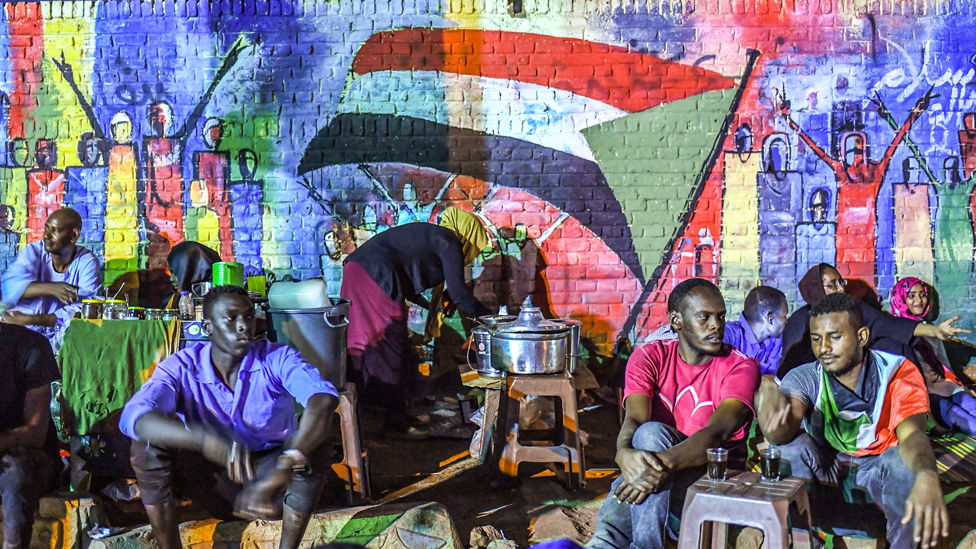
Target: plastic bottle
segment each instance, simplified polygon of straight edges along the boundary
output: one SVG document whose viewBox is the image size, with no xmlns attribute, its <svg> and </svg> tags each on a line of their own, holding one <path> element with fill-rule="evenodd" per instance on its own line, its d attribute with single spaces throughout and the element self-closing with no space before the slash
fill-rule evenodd
<svg viewBox="0 0 976 549">
<path fill-rule="evenodd" d="M 188 320 L 192 321 L 194 318 L 194 305 L 188 291 L 182 291 L 179 301 L 180 320 Z"/>
</svg>

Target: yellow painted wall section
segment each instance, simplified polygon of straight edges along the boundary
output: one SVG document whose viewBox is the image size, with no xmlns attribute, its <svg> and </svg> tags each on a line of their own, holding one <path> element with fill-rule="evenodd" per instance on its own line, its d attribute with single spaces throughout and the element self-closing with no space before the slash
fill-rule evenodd
<svg viewBox="0 0 976 549">
<path fill-rule="evenodd" d="M 106 185 L 105 243 L 106 285 L 119 275 L 138 268 L 138 254 L 139 244 L 137 192 L 137 169 L 134 148 L 128 145 L 114 145 L 109 153 L 109 167 Z"/>
<path fill-rule="evenodd" d="M 91 84 L 95 54 L 95 17 L 98 7 L 93 1 L 69 2 L 41 2 L 44 18 L 44 50 L 47 57 L 64 61 L 71 67 L 74 80 L 90 104 L 92 95 Z M 44 136 L 51 138 L 57 137 L 58 149 L 57 169 L 78 164 L 77 145 L 83 133 L 92 131 L 91 125 L 74 92 L 53 62 L 46 59 L 42 66 L 44 78 L 50 82 L 58 99 L 57 108 L 61 115 L 56 134 L 48 129 Z"/>
<path fill-rule="evenodd" d="M 0 168 L 0 191 L 3 197 L 3 203 L 13 208 L 13 219 L 11 223 L 11 230 L 19 235 L 18 251 L 26 245 L 27 200 L 28 196 L 26 168 Z"/>
<path fill-rule="evenodd" d="M 742 153 L 726 152 L 724 156 L 725 160 L 722 220 L 722 262 L 719 285 L 724 295 L 729 318 L 734 318 L 741 310 L 748 291 L 759 283 L 760 264 L 759 258 L 758 193 L 758 177 L 761 155 L 757 152 Z"/>
</svg>

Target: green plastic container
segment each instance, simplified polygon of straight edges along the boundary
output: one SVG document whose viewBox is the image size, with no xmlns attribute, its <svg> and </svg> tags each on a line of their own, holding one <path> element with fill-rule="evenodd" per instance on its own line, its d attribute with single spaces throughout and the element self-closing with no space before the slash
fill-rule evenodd
<svg viewBox="0 0 976 549">
<path fill-rule="evenodd" d="M 231 285 L 244 287 L 244 265 L 236 262 L 218 262 L 213 265 L 212 270 L 212 282 L 214 287 L 224 285 Z"/>
</svg>

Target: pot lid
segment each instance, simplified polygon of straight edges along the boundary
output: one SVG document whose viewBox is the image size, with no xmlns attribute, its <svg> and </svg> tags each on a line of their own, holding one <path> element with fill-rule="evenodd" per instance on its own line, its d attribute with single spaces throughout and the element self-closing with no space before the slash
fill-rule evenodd
<svg viewBox="0 0 976 549">
<path fill-rule="evenodd" d="M 567 325 L 549 321 L 544 318 L 540 308 L 532 306 L 531 297 L 527 297 L 521 308 L 520 312 L 515 322 L 500 324 L 496 326 L 495 331 L 502 333 L 551 333 L 555 334 L 569 331 L 570 327 Z"/>
</svg>

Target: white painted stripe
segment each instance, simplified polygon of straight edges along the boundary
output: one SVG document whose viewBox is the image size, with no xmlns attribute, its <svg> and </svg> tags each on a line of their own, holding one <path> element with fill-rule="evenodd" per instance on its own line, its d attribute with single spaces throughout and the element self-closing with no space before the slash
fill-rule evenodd
<svg viewBox="0 0 976 549">
<path fill-rule="evenodd" d="M 347 84 L 342 101 L 338 107 L 339 113 L 366 113 L 411 116 L 455 127 L 523 140 L 593 161 L 594 156 L 579 130 L 624 116 L 627 112 L 599 101 L 564 90 L 510 80 L 428 71 L 386 71 L 354 76 Z"/>
</svg>

